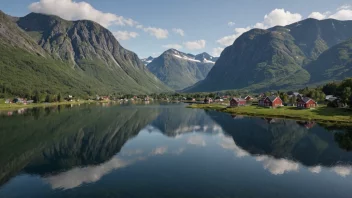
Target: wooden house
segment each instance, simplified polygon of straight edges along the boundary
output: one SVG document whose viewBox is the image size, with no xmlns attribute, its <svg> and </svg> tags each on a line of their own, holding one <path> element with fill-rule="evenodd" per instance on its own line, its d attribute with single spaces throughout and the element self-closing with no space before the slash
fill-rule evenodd
<svg viewBox="0 0 352 198">
<path fill-rule="evenodd" d="M 297 108 L 306 109 L 315 108 L 317 105 L 317 103 L 312 99 L 308 97 L 301 97 L 297 99 Z"/>
<path fill-rule="evenodd" d="M 244 98 L 246 101 L 250 101 L 254 99 L 252 97 L 248 95 L 249 96 L 247 96 Z"/>
<path fill-rule="evenodd" d="M 263 98 L 259 100 L 258 104 L 259 106 L 268 107 L 277 108 L 275 107 L 283 106 L 281 98 L 276 96 L 268 96 L 270 97 Z"/>
<path fill-rule="evenodd" d="M 237 98 L 232 98 L 230 102 L 230 106 L 232 107 L 245 106 L 247 101 L 245 99 Z"/>
</svg>

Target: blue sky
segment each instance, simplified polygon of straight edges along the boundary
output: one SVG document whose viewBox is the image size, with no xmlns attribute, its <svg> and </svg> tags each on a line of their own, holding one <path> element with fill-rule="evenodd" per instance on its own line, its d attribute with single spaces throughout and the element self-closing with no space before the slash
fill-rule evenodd
<svg viewBox="0 0 352 198">
<path fill-rule="evenodd" d="M 83 19 L 89 19 L 100 23 L 113 32 L 124 47 L 135 52 L 142 58 L 150 55 L 156 56 L 171 47 L 177 48 L 181 51 L 196 54 L 204 51 L 217 56 L 224 47 L 228 46 L 242 33 L 254 27 L 261 28 L 268 28 L 275 25 L 286 25 L 307 18 L 308 16 L 320 19 L 329 18 L 334 18 L 342 20 L 352 20 L 352 2 L 345 0 L 263 0 L 148 0 L 85 0 L 83 4 L 82 0 L 0 0 L 1 9 L 6 13 L 15 16 L 23 16 L 32 11 L 58 15 L 63 18 L 72 20 Z"/>
</svg>

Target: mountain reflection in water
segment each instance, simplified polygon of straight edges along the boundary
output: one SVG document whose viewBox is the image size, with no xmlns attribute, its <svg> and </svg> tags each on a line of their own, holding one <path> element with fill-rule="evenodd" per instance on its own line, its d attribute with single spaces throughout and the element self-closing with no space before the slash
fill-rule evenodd
<svg viewBox="0 0 352 198">
<path fill-rule="evenodd" d="M 21 182 L 22 177 L 29 176 L 34 185 L 40 181 L 34 179 L 39 177 L 44 186 L 37 189 L 37 196 L 49 184 L 50 189 L 62 192 L 69 189 L 77 189 L 77 194 L 84 195 L 79 189 L 84 188 L 86 192 L 106 188 L 113 193 L 124 195 L 111 186 L 113 181 L 120 182 L 119 178 L 124 180 L 122 186 L 135 185 L 140 187 L 141 193 L 149 186 L 145 182 L 156 185 L 176 182 L 182 186 L 181 178 L 188 178 L 189 182 L 193 181 L 204 187 L 213 183 L 236 182 L 235 178 L 229 178 L 222 171 L 231 171 L 241 177 L 241 170 L 250 169 L 265 178 L 271 179 L 264 173 L 269 173 L 273 176 L 285 175 L 292 177 L 313 178 L 308 173 L 315 175 L 332 173 L 344 179 L 352 173 L 352 154 L 350 145 L 351 129 L 347 127 L 324 127 L 313 122 L 276 119 L 250 118 L 241 116 L 231 116 L 220 112 L 186 109 L 183 105 L 135 106 L 113 106 L 104 108 L 100 106 L 83 105 L 79 107 L 39 109 L 27 110 L 22 115 L 0 116 L 0 197 L 5 196 Z M 224 185 L 221 189 L 231 195 L 232 190 Z M 17 193 L 7 197 L 20 197 L 25 194 Z M 50 195 L 46 189 L 43 197 Z M 230 164 L 236 165 L 237 169 L 232 169 Z M 202 197 L 203 193 L 197 192 L 196 194 Z M 259 165 L 262 169 L 254 168 Z M 88 190 L 85 186 L 92 186 Z M 56 192 L 55 196 L 62 196 Z"/>
</svg>

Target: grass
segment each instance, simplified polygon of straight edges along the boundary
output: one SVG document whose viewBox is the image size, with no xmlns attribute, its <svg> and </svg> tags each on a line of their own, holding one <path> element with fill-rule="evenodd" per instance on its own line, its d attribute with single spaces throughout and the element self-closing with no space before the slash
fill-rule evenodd
<svg viewBox="0 0 352 198">
<path fill-rule="evenodd" d="M 331 108 L 324 106 L 318 107 L 315 109 L 298 109 L 295 107 L 281 107 L 274 109 L 267 108 L 256 106 L 248 106 L 233 108 L 228 108 L 224 105 L 216 104 L 194 104 L 187 107 L 191 108 L 210 109 L 237 115 L 243 115 L 263 117 L 275 117 L 293 119 L 306 120 L 310 120 L 320 122 L 345 122 L 352 123 L 352 110 L 347 109 Z"/>
<path fill-rule="evenodd" d="M 45 103 L 35 103 L 24 105 L 26 104 L 10 104 L 0 103 L 0 111 L 8 111 L 15 110 L 23 108 L 30 108 L 39 107 L 54 106 L 59 105 L 76 104 L 80 104 L 92 102 L 94 101 L 82 100 L 81 100 L 77 102 L 76 101 L 72 102 L 63 102 Z M 98 102 L 100 102 L 99 100 Z M 103 100 L 102 102 L 104 102 Z"/>
</svg>

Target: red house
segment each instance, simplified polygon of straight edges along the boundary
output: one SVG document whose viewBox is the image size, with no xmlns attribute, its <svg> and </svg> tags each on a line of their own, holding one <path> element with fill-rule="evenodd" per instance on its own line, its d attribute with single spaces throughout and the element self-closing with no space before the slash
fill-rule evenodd
<svg viewBox="0 0 352 198">
<path fill-rule="evenodd" d="M 247 95 L 244 99 L 247 101 L 249 101 L 253 99 L 252 97 L 248 95 L 248 97 Z"/>
<path fill-rule="evenodd" d="M 313 99 L 306 97 L 301 97 L 297 99 L 297 108 L 302 108 L 300 109 L 304 108 L 305 109 L 314 108 L 318 105 L 317 104 Z"/>
<path fill-rule="evenodd" d="M 280 97 L 274 96 L 270 96 L 265 98 L 264 98 L 260 100 L 259 100 L 258 104 L 259 106 L 268 107 L 272 107 L 274 108 L 279 106 L 283 106 L 282 103 L 282 101 Z"/>
<path fill-rule="evenodd" d="M 247 101 L 245 99 L 237 98 L 232 98 L 230 102 L 230 106 L 232 107 L 245 106 Z"/>
</svg>

